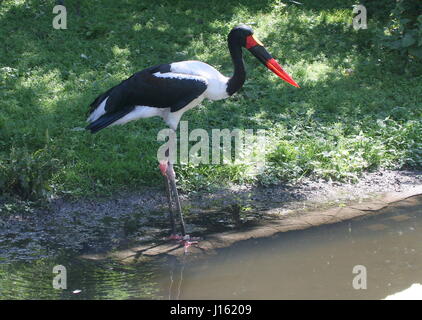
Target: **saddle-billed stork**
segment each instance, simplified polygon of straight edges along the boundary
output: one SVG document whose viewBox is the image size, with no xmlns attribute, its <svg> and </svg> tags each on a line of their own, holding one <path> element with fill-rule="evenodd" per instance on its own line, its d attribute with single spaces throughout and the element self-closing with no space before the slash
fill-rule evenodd
<svg viewBox="0 0 422 320">
<path fill-rule="evenodd" d="M 299 87 L 297 83 L 290 77 L 264 47 L 254 34 L 252 28 L 243 24 L 233 28 L 228 35 L 228 46 L 234 66 L 234 73 L 230 78 L 223 75 L 213 67 L 201 61 L 184 61 L 152 66 L 134 74 L 129 78 L 98 96 L 90 105 L 87 130 L 95 133 L 106 127 L 125 123 L 134 120 L 156 116 L 160 116 L 172 130 L 176 130 L 179 122 L 184 112 L 200 104 L 203 99 L 218 100 L 228 98 L 239 90 L 244 84 L 246 75 L 242 52 L 242 46 L 250 52 L 269 69 L 282 79 L 295 87 Z M 165 159 L 159 159 L 159 167 L 165 181 L 172 231 L 171 239 L 179 239 L 187 248 L 191 243 L 191 238 L 187 236 L 176 185 L 176 176 L 167 151 Z M 175 207 L 180 219 L 181 229 L 181 236 L 176 235 L 176 226 L 172 203 L 173 196 L 175 201 Z"/>
</svg>

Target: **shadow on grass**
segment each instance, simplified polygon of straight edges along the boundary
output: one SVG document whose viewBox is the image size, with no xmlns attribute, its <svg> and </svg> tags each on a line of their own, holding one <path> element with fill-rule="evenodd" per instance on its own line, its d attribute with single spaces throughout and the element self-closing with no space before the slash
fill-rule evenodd
<svg viewBox="0 0 422 320">
<path fill-rule="evenodd" d="M 213 1 L 159 1 L 152 3 L 144 1 L 115 2 L 110 0 L 99 3 L 82 2 L 79 15 L 75 13 L 77 1 L 67 0 L 64 4 L 69 5 L 68 30 L 54 30 L 51 26 L 53 1 L 46 2 L 28 1 L 14 5 L 0 16 L 1 31 L 11 37 L 0 50 L 0 63 L 17 69 L 19 80 L 6 83 L 6 96 L 0 103 L 7 104 L 12 101 L 21 112 L 10 112 L 10 121 L 5 136 L 5 150 L 16 140 L 38 148 L 44 143 L 46 129 L 62 148 L 60 155 L 71 168 L 85 172 L 93 188 L 101 182 L 105 184 L 136 184 L 135 179 L 147 184 L 159 176 L 155 166 L 156 132 L 165 125 L 156 119 L 143 121 L 141 134 L 135 124 L 105 132 L 97 139 L 85 134 L 72 132 L 71 128 L 84 126 L 85 115 L 88 105 L 97 95 L 134 72 L 154 64 L 196 58 L 206 48 L 212 48 L 208 63 L 221 66 L 226 74 L 232 71 L 226 45 L 226 35 L 242 10 L 254 15 L 271 13 L 275 2 L 254 0 L 229 2 Z M 403 84 L 411 80 L 407 77 L 396 77 L 397 63 L 373 44 L 369 32 L 355 32 L 351 26 L 324 18 L 306 23 L 301 23 L 301 17 L 349 9 L 355 1 L 303 1 L 303 6 L 289 2 L 285 11 L 286 21 L 274 21 L 274 27 L 263 40 L 278 59 L 289 68 L 293 68 L 293 76 L 301 85 L 303 89 L 292 88 L 277 80 L 256 61 L 246 56 L 249 77 L 243 90 L 236 96 L 224 102 L 206 103 L 207 108 L 193 110 L 184 117 L 192 123 L 191 128 L 200 127 L 210 130 L 215 127 L 261 128 L 270 129 L 276 123 L 283 122 L 289 130 L 310 111 L 315 111 L 312 120 L 324 127 L 343 122 L 353 130 L 354 121 L 367 117 L 368 127 L 391 115 L 391 111 L 404 101 L 409 109 L 416 98 L 405 96 L 414 93 Z M 41 81 L 37 84 L 22 84 L 25 78 L 31 78 L 31 72 Z M 325 71 L 315 70 L 316 79 L 309 76 L 309 69 L 319 68 L 318 63 L 324 64 Z M 54 73 L 54 82 L 41 76 Z M 410 112 L 402 120 L 412 119 L 415 115 Z M 127 170 L 127 174 L 117 177 L 119 171 Z M 73 187 L 81 182 L 74 178 Z M 401 89 L 393 87 L 396 82 Z"/>
</svg>

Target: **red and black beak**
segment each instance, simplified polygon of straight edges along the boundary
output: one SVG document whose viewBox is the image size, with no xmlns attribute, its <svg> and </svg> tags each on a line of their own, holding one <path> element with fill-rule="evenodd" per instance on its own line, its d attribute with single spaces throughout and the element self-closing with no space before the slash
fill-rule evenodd
<svg viewBox="0 0 422 320">
<path fill-rule="evenodd" d="M 264 47 L 262 43 L 253 35 L 249 35 L 246 39 L 246 48 L 260 61 L 269 69 L 278 76 L 285 81 L 294 86 L 299 88 L 299 86 L 283 69 L 279 64 Z"/>
</svg>

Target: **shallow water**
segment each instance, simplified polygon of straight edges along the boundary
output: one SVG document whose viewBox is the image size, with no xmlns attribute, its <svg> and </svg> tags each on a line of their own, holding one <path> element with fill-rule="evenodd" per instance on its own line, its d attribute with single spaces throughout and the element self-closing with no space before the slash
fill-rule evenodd
<svg viewBox="0 0 422 320">
<path fill-rule="evenodd" d="M 38 253 L 43 249 L 39 247 L 31 260 L 31 248 L 22 248 L 26 254 L 11 263 L 6 259 L 0 260 L 0 299 L 285 299 L 380 299 L 405 289 L 416 283 L 422 283 L 422 197 L 418 196 L 407 200 L 383 210 L 383 214 L 346 222 L 299 231 L 284 233 L 266 239 L 243 241 L 229 248 L 218 250 L 216 255 L 185 263 L 170 257 L 146 261 L 131 265 L 124 265 L 111 261 L 90 261 L 77 258 L 74 251 L 43 257 Z M 53 266 L 61 264 L 67 268 L 67 290 L 52 288 Z M 355 289 L 352 284 L 354 277 L 359 276 L 352 269 L 357 265 L 365 266 L 367 275 L 367 289 Z M 20 241 L 9 245 L 19 246 Z"/>
</svg>

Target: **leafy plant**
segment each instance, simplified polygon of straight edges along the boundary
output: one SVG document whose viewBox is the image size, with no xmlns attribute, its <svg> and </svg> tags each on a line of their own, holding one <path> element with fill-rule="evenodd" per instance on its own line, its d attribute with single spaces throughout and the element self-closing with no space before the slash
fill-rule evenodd
<svg viewBox="0 0 422 320">
<path fill-rule="evenodd" d="M 422 2 L 417 0 L 410 1 L 408 0 L 398 0 L 394 8 L 391 13 L 392 20 L 386 30 L 389 35 L 384 38 L 384 43 L 388 48 L 399 51 L 401 55 L 414 57 L 415 58 L 422 59 Z"/>
<path fill-rule="evenodd" d="M 0 158 L 0 190 L 2 193 L 19 195 L 22 199 L 34 199 L 45 198 L 51 189 L 49 184 L 49 180 L 58 167 L 59 161 L 51 156 L 49 148 L 48 147 L 30 153 L 26 148 L 15 149 L 17 148 L 12 148 L 9 154 Z"/>
</svg>

